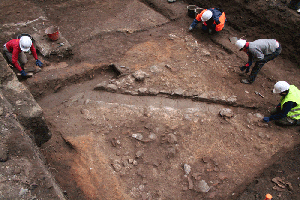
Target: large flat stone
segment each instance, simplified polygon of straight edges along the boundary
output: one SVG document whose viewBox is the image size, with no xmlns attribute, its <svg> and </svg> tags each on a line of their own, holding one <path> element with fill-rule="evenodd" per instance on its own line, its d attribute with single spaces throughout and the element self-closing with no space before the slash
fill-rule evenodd
<svg viewBox="0 0 300 200">
<path fill-rule="evenodd" d="M 32 36 L 35 42 L 36 46 L 36 48 L 42 55 L 46 57 L 50 57 L 51 55 L 55 55 L 61 57 L 67 57 L 71 55 L 72 55 L 72 49 L 70 44 L 60 33 L 60 36 L 58 40 L 56 41 L 51 41 L 46 34 L 34 33 Z"/>
</svg>

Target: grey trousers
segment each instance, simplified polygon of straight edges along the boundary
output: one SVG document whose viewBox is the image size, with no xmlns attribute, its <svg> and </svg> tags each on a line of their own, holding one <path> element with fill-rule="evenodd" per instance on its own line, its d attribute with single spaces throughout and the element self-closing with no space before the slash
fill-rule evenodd
<svg viewBox="0 0 300 200">
<path fill-rule="evenodd" d="M 28 61 L 26 56 L 24 52 L 22 51 L 23 52 L 19 53 L 18 58 L 18 62 L 22 69 L 24 69 L 24 67 L 27 62 Z M 12 62 L 12 53 L 9 52 L 5 46 L 4 45 L 3 51 L 3 55 L 5 59 L 6 59 L 9 64 L 13 65 Z"/>
</svg>

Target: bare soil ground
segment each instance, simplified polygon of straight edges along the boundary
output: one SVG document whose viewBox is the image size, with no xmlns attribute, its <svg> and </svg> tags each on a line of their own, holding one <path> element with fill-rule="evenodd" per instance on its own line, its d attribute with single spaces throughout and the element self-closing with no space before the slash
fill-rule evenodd
<svg viewBox="0 0 300 200">
<path fill-rule="evenodd" d="M 49 167 L 69 199 L 264 199 L 265 193 L 271 193 L 275 199 L 299 199 L 299 153 L 298 149 L 299 139 L 299 127 L 278 127 L 272 123 L 266 124 L 261 121 L 260 115 L 268 115 L 268 111 L 277 104 L 279 98 L 270 92 L 276 81 L 283 80 L 300 87 L 299 70 L 299 16 L 282 1 L 266 1 L 262 0 L 250 1 L 180 1 L 170 4 L 165 0 L 126 1 L 58 0 L 49 1 L 37 0 L 16 2 L 11 0 L 1 2 L 1 29 L 4 34 L 0 36 L 1 44 L 22 32 L 31 32 L 35 29 L 43 29 L 51 24 L 59 26 L 61 34 L 72 44 L 74 56 L 67 58 L 41 58 L 46 66 L 31 79 L 23 82 L 29 87 L 43 109 L 53 135 L 52 139 L 41 147 Z M 283 52 L 279 57 L 265 65 L 253 85 L 242 85 L 239 79 L 245 76 L 237 68 L 246 63 L 246 56 L 236 50 L 228 40 L 229 36 L 245 37 L 249 41 L 262 38 L 275 38 L 283 45 Z M 225 11 L 228 19 L 225 30 L 215 35 L 211 36 L 201 32 L 200 27 L 192 33 L 187 31 L 193 19 L 188 17 L 186 8 L 187 4 L 195 4 L 203 8 L 220 7 Z M 119 78 L 105 66 L 111 63 L 126 66 L 131 72 L 141 70 L 150 75 L 142 82 L 138 82 L 129 74 Z M 104 81 L 116 85 L 119 89 L 114 93 L 93 90 L 96 85 Z M 273 190 L 275 184 L 270 180 L 279 177 L 292 184 L 293 189 L 284 188 Z M 41 15 L 48 19 L 35 25 L 19 26 L 15 24 L 40 18 Z M 235 116 L 231 118 L 220 118 L 219 111 L 225 108 L 231 108 Z M 141 92 L 145 88 L 160 94 L 154 96 L 144 92 L 142 96 L 132 94 Z M 82 76 L 80 70 L 90 67 L 96 70 Z M 201 185 L 203 179 L 211 189 L 207 192 L 200 191 L 206 186 Z M 184 163 L 192 168 L 189 174 L 184 167 Z M 259 91 L 265 98 L 256 95 L 254 91 Z M 47 81 L 53 77 L 61 77 L 54 81 Z M 235 104 L 230 104 L 230 99 L 235 99 Z M 75 74 L 70 79 L 67 74 Z"/>
</svg>

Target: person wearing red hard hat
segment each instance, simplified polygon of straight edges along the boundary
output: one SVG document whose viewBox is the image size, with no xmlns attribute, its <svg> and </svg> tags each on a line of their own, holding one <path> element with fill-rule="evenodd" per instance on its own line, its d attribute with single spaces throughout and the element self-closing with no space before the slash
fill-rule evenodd
<svg viewBox="0 0 300 200">
<path fill-rule="evenodd" d="M 24 67 L 27 62 L 27 58 L 24 52 L 32 51 L 31 52 L 36 61 L 36 65 L 40 67 L 44 64 L 38 59 L 38 58 L 35 47 L 32 43 L 32 39 L 29 35 L 25 34 L 26 35 L 22 35 L 17 39 L 13 39 L 4 44 L 3 50 L 3 54 L 9 64 L 13 65 L 18 71 L 20 71 L 22 77 L 28 77 L 26 72 L 24 71 Z"/>
<path fill-rule="evenodd" d="M 300 125 L 300 91 L 296 86 L 288 84 L 286 81 L 278 81 L 274 86 L 273 93 L 278 93 L 281 97 L 280 102 L 276 107 L 275 109 L 271 111 L 271 116 L 269 117 L 265 117 L 262 119 L 266 122 L 268 122 L 272 120 L 277 120 L 274 122 L 278 125 L 284 126 L 299 125 Z"/>
<path fill-rule="evenodd" d="M 221 31 L 224 28 L 226 20 L 225 13 L 221 9 L 217 8 L 208 8 L 210 9 L 205 9 L 200 13 L 199 13 L 193 21 L 189 28 L 189 31 L 192 31 L 197 25 L 201 20 L 203 22 L 202 29 L 202 30 L 211 34 L 217 32 Z"/>
<path fill-rule="evenodd" d="M 248 84 L 250 84 L 254 82 L 258 73 L 264 65 L 265 64 L 271 60 L 275 59 L 281 52 L 282 49 L 280 43 L 274 39 L 259 39 L 252 42 L 248 42 L 244 39 L 240 39 L 236 41 L 235 45 L 237 46 L 240 51 L 244 51 L 248 56 L 248 61 L 245 66 L 241 67 L 240 68 L 241 71 L 246 71 L 244 72 L 248 73 L 253 61 L 256 65 L 252 68 L 251 73 L 248 79 L 243 79 L 242 78 L 241 83 Z"/>
</svg>

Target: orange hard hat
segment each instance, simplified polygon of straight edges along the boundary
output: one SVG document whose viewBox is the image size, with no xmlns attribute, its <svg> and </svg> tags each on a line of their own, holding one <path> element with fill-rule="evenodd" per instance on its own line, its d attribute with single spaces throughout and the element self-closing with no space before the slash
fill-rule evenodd
<svg viewBox="0 0 300 200">
<path fill-rule="evenodd" d="M 266 194 L 266 198 L 267 200 L 272 199 L 272 195 L 270 194 Z"/>
</svg>

